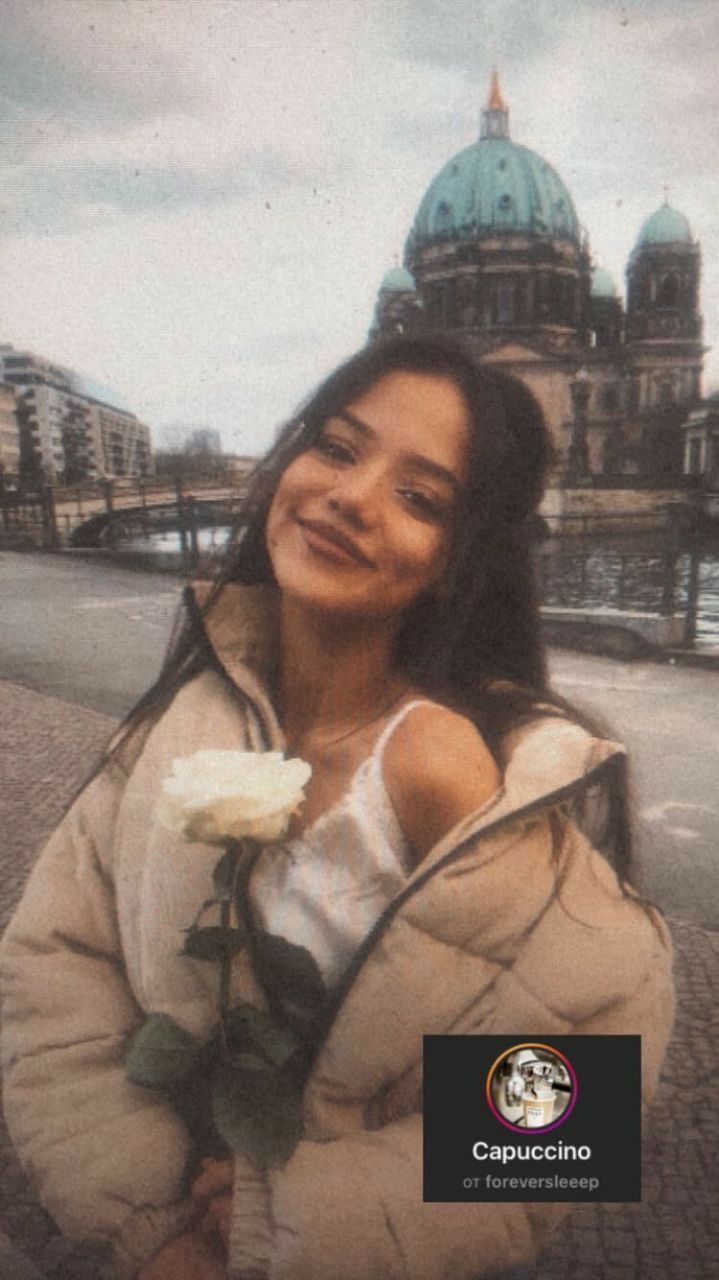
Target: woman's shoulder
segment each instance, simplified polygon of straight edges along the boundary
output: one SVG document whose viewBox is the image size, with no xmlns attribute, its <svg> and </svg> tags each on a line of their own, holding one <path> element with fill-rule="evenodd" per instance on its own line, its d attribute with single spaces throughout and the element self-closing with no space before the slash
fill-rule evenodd
<svg viewBox="0 0 719 1280">
<path fill-rule="evenodd" d="M 472 720 L 467 716 L 441 703 L 417 696 L 408 700 L 405 713 L 400 720 L 389 741 L 387 751 L 394 749 L 401 755 L 410 751 L 426 753 L 432 758 L 438 757 L 438 746 L 455 753 L 468 749 L 489 751 L 481 734 Z"/>
<path fill-rule="evenodd" d="M 469 718 L 438 703 L 423 701 L 406 714 L 388 741 L 384 757 L 384 772 L 386 785 L 404 831 L 418 855 L 423 856 L 452 826 L 487 802 L 496 791 L 501 781 L 499 769 L 479 730 Z"/>
</svg>

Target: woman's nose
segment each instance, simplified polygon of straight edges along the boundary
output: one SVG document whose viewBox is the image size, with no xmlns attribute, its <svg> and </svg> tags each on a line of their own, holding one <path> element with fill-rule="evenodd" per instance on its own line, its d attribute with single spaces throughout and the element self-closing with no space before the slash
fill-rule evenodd
<svg viewBox="0 0 719 1280">
<path fill-rule="evenodd" d="M 366 524 L 371 523 L 376 514 L 377 506 L 381 496 L 382 484 L 382 477 L 378 469 L 369 466 L 356 466 L 341 473 L 328 494 L 328 502 L 333 509 L 341 511 L 347 517 Z"/>
</svg>

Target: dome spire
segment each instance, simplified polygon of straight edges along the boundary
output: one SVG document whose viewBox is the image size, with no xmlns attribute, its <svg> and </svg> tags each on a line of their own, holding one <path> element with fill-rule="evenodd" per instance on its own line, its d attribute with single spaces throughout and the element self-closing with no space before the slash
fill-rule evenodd
<svg viewBox="0 0 719 1280">
<path fill-rule="evenodd" d="M 509 138 L 509 111 L 500 89 L 498 72 L 495 66 L 492 71 L 489 94 L 486 108 L 482 110 L 481 117 L 480 138 Z"/>
<path fill-rule="evenodd" d="M 493 67 L 492 73 L 489 97 L 487 105 L 490 110 L 506 110 L 506 105 L 503 98 L 499 84 L 499 80 L 497 68 Z"/>
</svg>

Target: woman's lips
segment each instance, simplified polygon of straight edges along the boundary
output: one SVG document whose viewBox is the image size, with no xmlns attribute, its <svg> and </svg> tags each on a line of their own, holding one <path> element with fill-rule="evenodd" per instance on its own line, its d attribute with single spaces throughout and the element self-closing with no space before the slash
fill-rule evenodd
<svg viewBox="0 0 719 1280">
<path fill-rule="evenodd" d="M 364 567 L 373 568 L 374 564 L 348 536 L 331 525 L 321 521 L 306 520 L 298 517 L 297 521 L 307 546 L 339 564 L 358 564 Z"/>
</svg>

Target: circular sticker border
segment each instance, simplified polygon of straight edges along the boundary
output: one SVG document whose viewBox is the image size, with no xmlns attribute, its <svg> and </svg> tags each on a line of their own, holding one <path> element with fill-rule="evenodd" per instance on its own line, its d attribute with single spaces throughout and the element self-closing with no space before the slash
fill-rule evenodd
<svg viewBox="0 0 719 1280">
<path fill-rule="evenodd" d="M 575 1107 L 579 1092 L 579 1087 L 577 1075 L 566 1055 L 552 1046 L 541 1042 L 524 1042 L 506 1049 L 496 1058 L 487 1075 L 486 1090 L 487 1102 L 492 1113 L 499 1122 L 507 1128 L 521 1134 L 547 1133 L 563 1124 Z M 491 1094 L 491 1085 L 493 1076 L 499 1064 L 511 1054 L 525 1048 L 532 1049 L 541 1048 L 562 1060 L 569 1074 L 572 1084 L 572 1094 L 569 1104 L 559 1118 L 549 1125 L 529 1130 L 510 1121 L 502 1115 L 494 1104 Z"/>
</svg>

